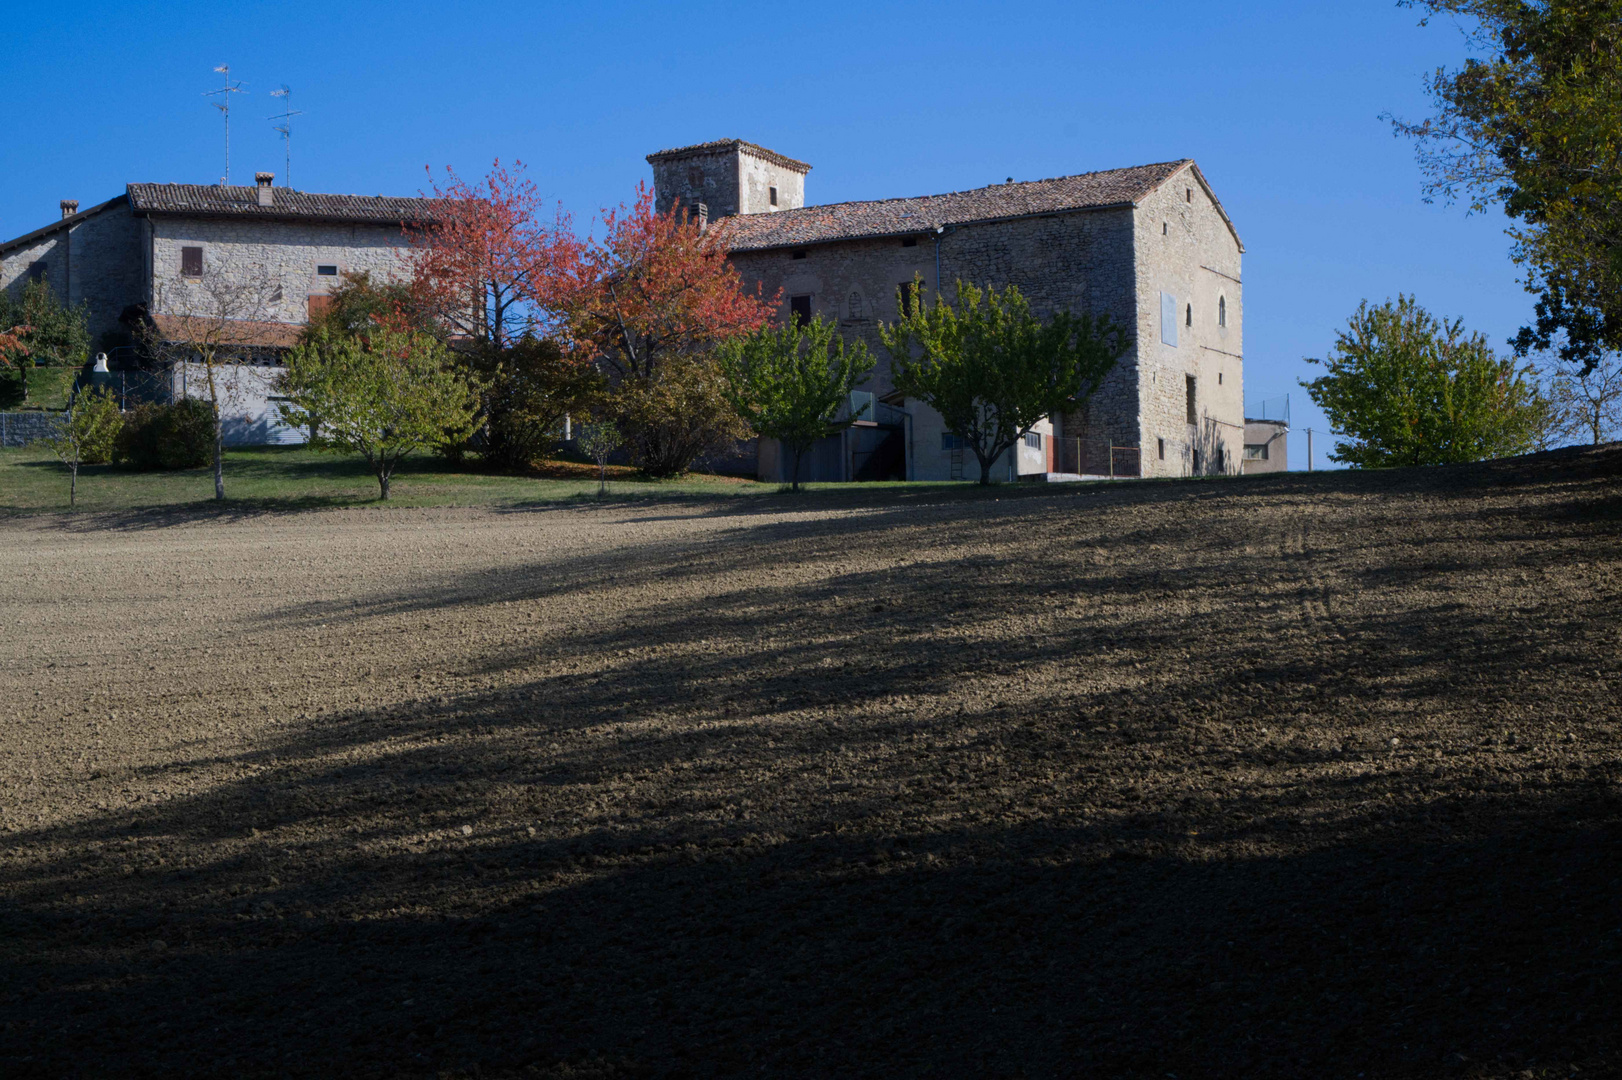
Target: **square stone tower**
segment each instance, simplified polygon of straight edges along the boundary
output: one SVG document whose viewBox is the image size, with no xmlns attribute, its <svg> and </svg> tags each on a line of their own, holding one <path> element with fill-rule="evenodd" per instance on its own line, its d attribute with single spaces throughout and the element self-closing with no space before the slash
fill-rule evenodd
<svg viewBox="0 0 1622 1080">
<path fill-rule="evenodd" d="M 652 153 L 646 159 L 653 168 L 656 211 L 664 213 L 675 207 L 686 207 L 694 216 L 702 203 L 709 218 L 797 209 L 805 205 L 805 177 L 812 166 L 743 140 L 720 140 Z"/>
</svg>

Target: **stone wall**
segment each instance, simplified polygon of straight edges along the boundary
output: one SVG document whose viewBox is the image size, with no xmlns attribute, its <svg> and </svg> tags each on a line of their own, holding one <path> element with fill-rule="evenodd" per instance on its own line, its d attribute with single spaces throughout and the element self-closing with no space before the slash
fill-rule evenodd
<svg viewBox="0 0 1622 1080">
<path fill-rule="evenodd" d="M 0 262 L 0 289 L 19 296 L 34 263 L 45 263 L 45 278 L 59 297 L 72 307 L 84 302 L 89 308 L 88 326 L 93 349 L 101 346 L 104 335 L 121 331 L 119 317 L 128 306 L 146 301 L 144 223 L 133 215 L 126 201 L 120 201 L 43 237 L 33 244 L 7 253 Z"/>
<path fill-rule="evenodd" d="M 0 447 L 21 447 L 53 434 L 61 423 L 62 414 L 56 412 L 29 411 L 25 412 L 0 412 Z"/>
<path fill-rule="evenodd" d="M 980 286 L 1016 284 L 1040 315 L 1059 310 L 1105 313 L 1127 328 L 1134 325 L 1133 211 L 1124 209 L 1073 213 L 949 228 L 946 233 L 817 244 L 802 248 L 736 252 L 732 257 L 748 289 L 759 286 L 766 297 L 777 295 L 785 319 L 795 296 L 809 297 L 811 312 L 837 321 L 846 340 L 865 342 L 877 363 L 872 377 L 863 388 L 884 395 L 892 390 L 888 355 L 879 338 L 877 325 L 897 319 L 898 289 L 919 278 L 927 295 L 937 289 L 937 264 L 948 289 L 960 279 Z M 1041 433 L 1085 440 L 1089 459 L 1107 469 L 1107 446 L 1136 444 L 1138 391 L 1135 350 L 1128 350 L 1091 401 L 1087 416 L 1061 417 L 1058 424 L 1039 424 Z M 952 452 L 941 448 L 942 418 L 919 401 L 907 401 L 903 407 L 913 416 L 911 478 L 922 480 L 949 479 L 953 473 Z M 1046 471 L 1046 449 L 1019 447 L 1011 470 L 1016 474 Z M 971 452 L 965 452 L 965 470 L 979 471 Z M 999 464 L 999 474 L 1011 472 L 1006 462 Z"/>
<path fill-rule="evenodd" d="M 690 153 L 651 161 L 654 179 L 656 211 L 665 213 L 675 206 L 693 207 L 703 202 L 711 220 L 740 213 L 759 213 L 801 208 L 805 205 L 805 175 L 800 171 L 752 152 L 747 147 L 736 150 L 722 149 Z M 771 190 L 777 188 L 777 203 L 771 202 Z"/>
<path fill-rule="evenodd" d="M 241 297 L 263 292 L 253 305 L 255 313 L 244 312 L 238 317 L 297 324 L 307 321 L 311 296 L 323 296 L 341 283 L 343 273 L 365 271 L 382 278 L 406 277 L 408 240 L 398 226 L 239 221 L 166 217 L 151 218 L 153 281 L 152 311 L 156 314 L 210 314 L 216 301 L 211 282 L 242 283 Z M 196 245 L 203 249 L 204 277 L 201 281 L 182 276 L 182 248 Z M 316 271 L 321 265 L 336 266 L 337 274 L 325 277 Z"/>
<path fill-rule="evenodd" d="M 1239 243 L 1192 167 L 1187 167 L 1144 199 L 1135 212 L 1138 356 L 1141 369 L 1138 443 L 1141 447 L 1145 475 L 1184 475 L 1216 472 L 1237 473 L 1242 469 L 1243 401 L 1241 254 Z M 1161 294 L 1173 297 L 1176 345 L 1162 340 Z M 1187 378 L 1194 378 L 1196 424 L 1187 422 Z M 1158 452 L 1163 440 L 1164 460 Z"/>
</svg>

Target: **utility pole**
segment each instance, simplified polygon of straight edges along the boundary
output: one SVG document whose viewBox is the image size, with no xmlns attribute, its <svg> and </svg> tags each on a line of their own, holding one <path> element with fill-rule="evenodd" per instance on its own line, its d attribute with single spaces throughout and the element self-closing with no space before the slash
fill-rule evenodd
<svg viewBox="0 0 1622 1080">
<path fill-rule="evenodd" d="M 1309 427 L 1305 429 L 1307 434 L 1307 471 L 1313 471 L 1313 429 Z"/>
</svg>

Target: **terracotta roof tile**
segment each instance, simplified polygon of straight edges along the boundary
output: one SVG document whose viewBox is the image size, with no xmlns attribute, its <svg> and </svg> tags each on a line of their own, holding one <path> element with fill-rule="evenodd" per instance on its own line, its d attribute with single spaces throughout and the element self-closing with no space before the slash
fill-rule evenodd
<svg viewBox="0 0 1622 1080">
<path fill-rule="evenodd" d="M 735 139 L 723 139 L 689 146 L 663 150 L 647 155 L 646 160 L 651 163 L 663 160 L 679 160 L 687 157 L 700 156 L 743 150 L 751 155 L 784 167 L 807 173 L 812 169 L 811 165 L 747 141 Z"/>
<path fill-rule="evenodd" d="M 257 187 L 249 186 L 132 183 L 127 189 L 132 208 L 139 213 L 176 214 L 285 220 L 295 219 L 364 224 L 398 224 L 431 220 L 434 200 L 423 198 L 321 194 L 303 192 L 285 188 L 273 188 L 273 206 L 259 207 Z"/>
<path fill-rule="evenodd" d="M 151 317 L 161 337 L 165 340 L 173 342 L 199 341 L 209 339 L 223 346 L 272 347 L 284 348 L 296 345 L 300 334 L 305 329 L 303 325 L 251 320 L 231 320 L 223 321 L 188 315 L 157 314 Z"/>
<path fill-rule="evenodd" d="M 735 252 L 842 240 L 930 232 L 938 227 L 1064 211 L 1131 205 L 1192 162 L 1183 160 L 1034 181 L 1009 183 L 939 195 L 834 204 L 724 218 L 716 224 L 726 229 L 729 244 Z"/>
</svg>

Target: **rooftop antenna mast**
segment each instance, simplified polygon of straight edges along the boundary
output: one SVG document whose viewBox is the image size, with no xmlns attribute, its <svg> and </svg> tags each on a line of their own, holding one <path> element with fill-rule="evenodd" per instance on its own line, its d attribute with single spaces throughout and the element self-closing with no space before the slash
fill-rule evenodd
<svg viewBox="0 0 1622 1080">
<path fill-rule="evenodd" d="M 267 118 L 267 119 L 283 121 L 273 129 L 283 136 L 285 156 L 284 171 L 284 183 L 288 188 L 292 188 L 290 168 L 290 148 L 292 124 L 292 117 L 303 114 L 302 110 L 291 110 L 291 90 L 284 83 L 279 89 L 270 92 L 270 96 L 283 98 L 284 112 Z"/>
<path fill-rule="evenodd" d="M 220 110 L 224 118 L 225 134 L 225 174 L 222 178 L 222 185 L 229 185 L 229 119 L 231 94 L 247 92 L 243 90 L 241 81 L 232 82 L 229 75 L 229 65 L 223 64 L 213 68 L 214 71 L 223 75 L 224 81 L 222 88 L 204 93 L 204 96 L 219 97 L 219 101 L 214 102 L 215 107 Z"/>
</svg>

